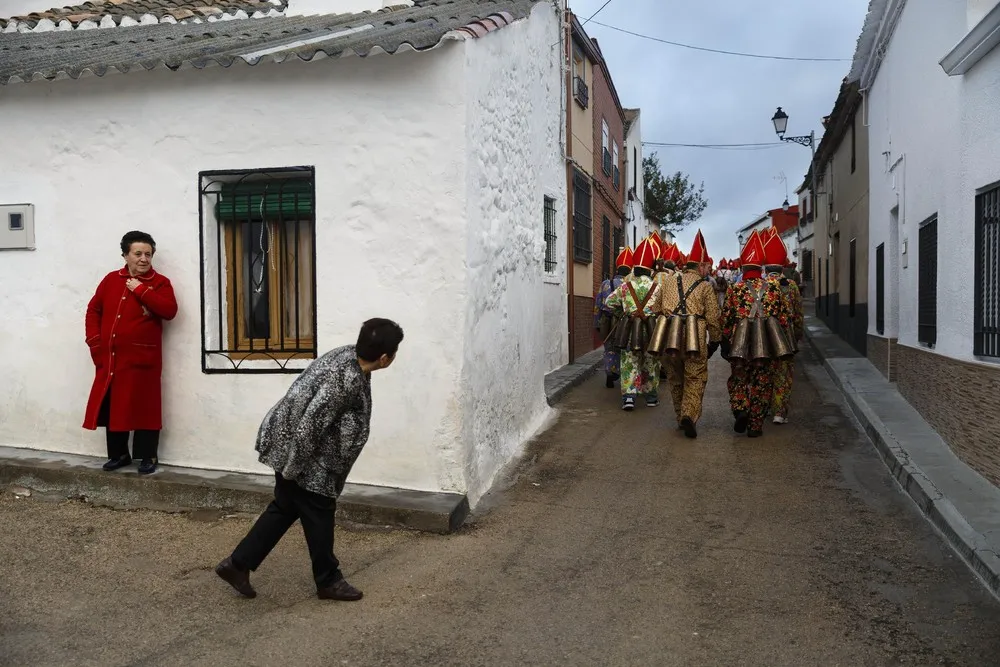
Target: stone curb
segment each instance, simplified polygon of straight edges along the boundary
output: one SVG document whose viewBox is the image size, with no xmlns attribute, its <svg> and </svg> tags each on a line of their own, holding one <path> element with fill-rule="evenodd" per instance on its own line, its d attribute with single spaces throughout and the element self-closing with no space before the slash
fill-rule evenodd
<svg viewBox="0 0 1000 667">
<path fill-rule="evenodd" d="M 23 487 L 44 496 L 60 498 L 82 498 L 94 504 L 119 508 L 141 508 L 172 512 L 207 509 L 259 514 L 273 498 L 273 477 L 269 475 L 226 473 L 162 466 L 157 473 L 148 477 L 140 477 L 134 467 L 110 473 L 100 470 L 104 458 L 0 447 L 0 488 Z M 463 524 L 469 513 L 469 502 L 464 494 L 426 492 L 348 483 L 337 503 L 337 519 L 351 523 L 398 527 L 443 534 L 454 532 Z"/>
<path fill-rule="evenodd" d="M 952 503 L 911 459 L 904 445 L 895 437 L 863 397 L 843 378 L 823 355 L 807 329 L 805 337 L 814 353 L 823 363 L 824 368 L 842 394 L 884 463 L 901 489 L 911 498 L 924 515 L 994 595 L 1000 597 L 1000 558 L 989 546 L 983 535 L 974 529 Z"/>
<path fill-rule="evenodd" d="M 581 356 L 575 361 L 551 372 L 545 376 L 545 388 L 547 401 L 550 406 L 554 406 L 559 402 L 572 390 L 584 382 L 597 371 L 603 359 L 603 349 L 598 349 Z"/>
</svg>

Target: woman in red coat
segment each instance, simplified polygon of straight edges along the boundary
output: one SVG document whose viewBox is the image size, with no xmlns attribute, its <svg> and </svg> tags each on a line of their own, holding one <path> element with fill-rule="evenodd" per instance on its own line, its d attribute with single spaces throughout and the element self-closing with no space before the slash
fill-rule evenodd
<svg viewBox="0 0 1000 667">
<path fill-rule="evenodd" d="M 156 244 L 150 235 L 139 231 L 130 231 L 122 238 L 121 247 L 126 266 L 105 276 L 88 305 L 86 316 L 86 338 L 96 370 L 83 425 L 85 429 L 94 430 L 101 425 L 106 428 L 108 460 L 102 468 L 111 472 L 132 463 L 128 445 L 130 432 L 134 431 L 133 446 L 134 457 L 141 460 L 139 474 L 150 474 L 156 470 L 159 435 L 162 425 L 161 405 L 162 337 L 162 322 L 173 318 L 178 310 L 171 282 L 151 268 Z"/>
</svg>

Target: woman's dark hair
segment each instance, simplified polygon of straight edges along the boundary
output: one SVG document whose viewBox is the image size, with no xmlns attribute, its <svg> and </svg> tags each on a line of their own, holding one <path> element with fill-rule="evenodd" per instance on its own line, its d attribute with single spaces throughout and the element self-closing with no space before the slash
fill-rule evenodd
<svg viewBox="0 0 1000 667">
<path fill-rule="evenodd" d="M 626 266 L 619 266 L 616 272 L 616 275 L 623 277 L 627 276 L 631 271 L 631 268 Z"/>
<path fill-rule="evenodd" d="M 633 272 L 637 277 L 646 276 L 651 276 L 651 270 L 647 268 L 643 267 L 634 267 Z"/>
<path fill-rule="evenodd" d="M 373 318 L 363 323 L 357 340 L 356 351 L 358 357 L 369 362 L 375 362 L 384 355 L 391 357 L 395 355 L 404 336 L 403 330 L 398 324 L 391 320 L 383 318 Z"/>
<path fill-rule="evenodd" d="M 140 231 L 130 231 L 123 236 L 120 245 L 123 255 L 127 255 L 130 251 L 133 243 L 144 243 L 150 245 L 155 255 L 156 245 L 152 236 L 147 233 Z"/>
</svg>

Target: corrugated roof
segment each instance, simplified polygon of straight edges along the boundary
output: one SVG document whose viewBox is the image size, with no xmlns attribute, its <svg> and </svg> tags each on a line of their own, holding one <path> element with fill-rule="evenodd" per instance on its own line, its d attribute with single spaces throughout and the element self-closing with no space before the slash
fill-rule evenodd
<svg viewBox="0 0 1000 667">
<path fill-rule="evenodd" d="M 178 21 L 233 15 L 241 11 L 252 17 L 257 11 L 265 15 L 273 11 L 283 12 L 287 4 L 286 0 L 191 0 L 92 0 L 82 4 L 50 9 L 21 16 L 0 19 L 0 30 L 13 23 L 16 29 L 33 29 L 41 22 L 50 21 L 57 26 L 65 22 L 67 27 L 74 28 L 87 21 L 99 24 L 107 18 L 117 26 L 127 19 L 138 22 L 144 17 L 151 16 L 158 20 L 169 18 Z"/>
<path fill-rule="evenodd" d="M 215 64 L 227 67 L 238 61 L 253 65 L 267 58 L 277 63 L 293 57 L 306 61 L 319 57 L 366 56 L 378 49 L 392 54 L 405 45 L 419 51 L 436 47 L 453 29 L 475 38 L 527 16 L 538 0 L 417 0 L 417 5 L 369 13 L 264 18 L 203 23 L 143 25 L 111 29 L 77 30 L 0 34 L 0 84 L 79 77 L 89 73 L 99 76 L 115 71 L 124 73 L 142 68 L 148 70 L 163 66 L 175 70 L 189 67 L 202 68 Z"/>
</svg>

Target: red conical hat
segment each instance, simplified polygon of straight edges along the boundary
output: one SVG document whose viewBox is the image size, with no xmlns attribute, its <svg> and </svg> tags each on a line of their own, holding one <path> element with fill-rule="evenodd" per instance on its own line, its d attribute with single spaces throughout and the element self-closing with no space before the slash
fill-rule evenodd
<svg viewBox="0 0 1000 667">
<path fill-rule="evenodd" d="M 646 240 L 651 244 L 655 252 L 655 258 L 659 259 L 661 255 L 663 249 L 664 243 L 656 232 L 652 232 Z"/>
<path fill-rule="evenodd" d="M 656 256 L 656 250 L 651 242 L 646 239 L 639 243 L 633 255 L 633 268 L 640 268 L 652 269 Z"/>
<path fill-rule="evenodd" d="M 786 266 L 788 259 L 788 254 L 786 246 L 778 234 L 774 231 L 763 240 L 764 256 L 764 263 L 768 266 Z"/>
<path fill-rule="evenodd" d="M 678 257 L 676 263 L 680 268 L 687 263 L 688 259 L 686 255 L 678 249 Z"/>
<path fill-rule="evenodd" d="M 704 263 L 710 261 L 707 249 L 702 232 L 699 229 L 695 237 L 692 247 L 692 249 L 687 258 L 687 262 Z"/>
<path fill-rule="evenodd" d="M 616 268 L 625 267 L 631 268 L 633 264 L 633 252 L 630 248 L 626 247 L 621 250 L 616 259 Z"/>
<path fill-rule="evenodd" d="M 727 259 L 723 258 L 719 263 L 719 267 L 717 267 L 721 270 L 727 270 L 730 268 Z"/>
<path fill-rule="evenodd" d="M 758 267 L 762 267 L 765 261 L 764 248 L 760 233 L 756 230 L 754 230 L 747 241 L 741 253 L 740 257 L 741 267 L 747 267 L 751 266 Z"/>
<path fill-rule="evenodd" d="M 678 263 L 680 256 L 680 252 L 676 244 L 672 243 L 665 248 L 664 253 L 664 258 L 665 260 L 674 262 L 676 264 Z"/>
</svg>

